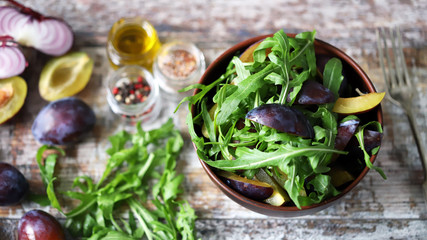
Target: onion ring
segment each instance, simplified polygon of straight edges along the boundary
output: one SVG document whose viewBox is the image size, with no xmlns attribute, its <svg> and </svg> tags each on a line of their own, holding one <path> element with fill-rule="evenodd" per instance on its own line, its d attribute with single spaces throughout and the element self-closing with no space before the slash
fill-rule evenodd
<svg viewBox="0 0 427 240">
<path fill-rule="evenodd" d="M 17 46 L 11 46 L 4 44 L 2 47 L 0 44 L 0 79 L 12 77 L 21 74 L 24 70 L 27 64 L 25 58 L 23 54 Z"/>
<path fill-rule="evenodd" d="M 73 41 L 73 34 L 70 26 L 60 19 L 42 16 L 38 13 L 26 9 L 25 13 L 21 12 L 17 9 L 13 7 L 6 6 L 4 7 L 0 7 L 0 35 L 7 35 L 11 36 L 20 44 L 24 46 L 32 47 L 46 54 L 54 56 L 59 56 L 64 54 L 72 47 Z"/>
</svg>

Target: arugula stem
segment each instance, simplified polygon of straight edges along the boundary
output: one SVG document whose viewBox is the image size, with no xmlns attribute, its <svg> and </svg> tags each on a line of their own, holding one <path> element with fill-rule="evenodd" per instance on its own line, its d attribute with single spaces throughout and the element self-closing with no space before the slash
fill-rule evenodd
<svg viewBox="0 0 427 240">
<path fill-rule="evenodd" d="M 146 214 L 146 209 L 144 209 L 140 203 L 139 205 L 135 199 L 128 199 L 127 201 L 131 209 L 135 216 L 138 220 L 146 235 L 149 240 L 152 240 L 154 236 L 154 234 L 148 227 L 145 221 L 149 222 L 151 221 L 155 221 L 148 215 L 150 214 Z"/>
<path fill-rule="evenodd" d="M 67 217 L 68 218 L 72 218 L 77 216 L 83 213 L 87 210 L 91 208 L 96 202 L 96 198 L 94 197 L 88 202 L 82 202 L 79 206 L 75 208 L 71 211 L 70 212 L 65 214 Z"/>
<path fill-rule="evenodd" d="M 310 46 L 313 44 L 310 40 L 307 40 L 306 44 L 303 47 L 293 58 L 288 61 L 291 63 L 292 63 L 297 59 L 303 54 L 304 54 L 305 50 Z"/>
</svg>

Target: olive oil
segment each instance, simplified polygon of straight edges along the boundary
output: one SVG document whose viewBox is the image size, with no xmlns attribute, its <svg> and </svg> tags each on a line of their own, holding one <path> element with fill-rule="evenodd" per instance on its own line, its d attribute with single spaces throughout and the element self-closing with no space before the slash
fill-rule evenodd
<svg viewBox="0 0 427 240">
<path fill-rule="evenodd" d="M 149 70 L 151 70 L 153 62 L 157 52 L 160 47 L 160 42 L 153 26 L 148 22 L 140 18 L 122 18 L 114 24 L 110 31 L 108 44 L 107 45 L 107 52 L 111 65 L 116 69 L 125 65 L 139 65 Z"/>
<path fill-rule="evenodd" d="M 126 54 L 141 54 L 150 49 L 154 41 L 150 38 L 145 30 L 141 26 L 134 24 L 130 24 L 132 25 L 124 26 L 118 30 L 114 39 L 113 40 L 113 44 L 119 52 L 122 52 Z"/>
</svg>

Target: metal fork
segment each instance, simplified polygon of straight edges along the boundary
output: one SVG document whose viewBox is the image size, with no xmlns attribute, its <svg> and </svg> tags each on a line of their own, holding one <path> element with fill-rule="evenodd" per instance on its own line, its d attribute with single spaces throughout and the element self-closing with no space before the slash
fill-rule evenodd
<svg viewBox="0 0 427 240">
<path fill-rule="evenodd" d="M 422 141 L 415 119 L 415 114 L 412 107 L 413 99 L 416 94 L 416 87 L 412 79 L 409 75 L 405 59 L 402 48 L 402 39 L 399 28 L 386 30 L 383 28 L 377 30 L 377 40 L 380 63 L 385 81 L 388 94 L 392 103 L 404 109 L 405 112 L 409 120 L 410 125 L 424 169 L 424 179 L 423 188 L 427 200 L 427 161 L 426 148 Z M 389 51 L 389 44 L 391 41 L 391 54 Z"/>
</svg>

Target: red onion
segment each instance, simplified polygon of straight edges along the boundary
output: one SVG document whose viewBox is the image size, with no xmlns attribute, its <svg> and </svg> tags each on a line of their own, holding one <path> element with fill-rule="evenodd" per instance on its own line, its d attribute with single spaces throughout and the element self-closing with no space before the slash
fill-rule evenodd
<svg viewBox="0 0 427 240">
<path fill-rule="evenodd" d="M 48 55 L 59 56 L 64 54 L 71 48 L 73 41 L 73 34 L 71 28 L 63 21 L 59 19 L 44 16 L 13 1 L 9 1 L 20 9 L 8 6 L 4 7 L 0 7 L 0 35 L 7 35 L 11 36 L 19 43 L 25 46 L 33 47 L 38 50 Z"/>
<path fill-rule="evenodd" d="M 0 37 L 0 79 L 12 77 L 21 74 L 24 70 L 27 64 L 24 56 L 16 44 L 10 41 L 10 37 L 6 36 L 4 37 Z"/>
</svg>

